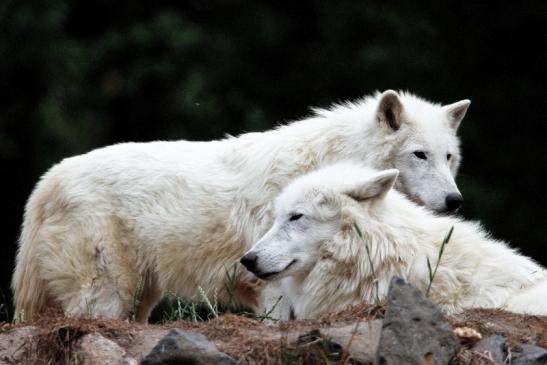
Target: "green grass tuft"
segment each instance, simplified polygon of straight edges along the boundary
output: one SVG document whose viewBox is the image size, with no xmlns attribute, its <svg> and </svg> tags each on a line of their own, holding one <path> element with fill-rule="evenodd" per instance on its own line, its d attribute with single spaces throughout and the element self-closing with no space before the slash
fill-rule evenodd
<svg viewBox="0 0 547 365">
<path fill-rule="evenodd" d="M 215 318 L 217 318 L 219 314 L 218 310 L 218 306 L 216 289 L 214 290 L 213 303 L 212 305 L 208 297 L 205 292 L 201 286 L 198 287 L 198 292 L 201 300 L 209 310 L 211 315 Z"/>
<path fill-rule="evenodd" d="M 237 303 L 235 298 L 235 294 L 237 275 L 237 263 L 234 263 L 234 264 L 231 269 L 232 270 L 226 269 L 225 268 L 226 274 L 226 279 L 224 283 L 224 287 L 229 296 L 229 306 L 235 309 L 237 308 Z"/>
<path fill-rule="evenodd" d="M 131 311 L 130 315 L 131 321 L 135 322 L 136 320 L 137 313 L 137 309 L 142 299 L 142 297 L 144 286 L 144 280 L 141 278 L 138 283 L 135 292 L 133 296 Z"/>
</svg>

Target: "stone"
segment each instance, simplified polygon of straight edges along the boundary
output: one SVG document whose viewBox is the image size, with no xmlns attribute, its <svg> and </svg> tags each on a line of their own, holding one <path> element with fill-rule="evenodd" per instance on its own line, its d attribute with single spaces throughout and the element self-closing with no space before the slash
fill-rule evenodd
<svg viewBox="0 0 547 365">
<path fill-rule="evenodd" d="M 339 327 L 323 327 L 319 329 L 314 329 L 305 333 L 301 333 L 297 336 L 293 333 L 288 335 L 289 342 L 296 345 L 297 353 L 299 348 L 302 349 L 310 350 L 309 344 L 319 343 L 323 350 L 323 355 L 327 357 L 332 363 L 341 363 L 344 361 L 349 364 L 360 365 L 373 365 L 382 327 L 382 320 L 374 320 L 360 323 L 356 328 L 356 324 Z M 319 363 L 323 363 L 324 359 L 318 358 Z M 315 363 L 314 360 L 307 359 L 311 363 Z"/>
<path fill-rule="evenodd" d="M 341 327 L 323 328 L 320 330 L 324 335 L 329 337 L 331 341 L 336 343 L 347 350 L 354 362 L 366 364 L 373 363 L 376 355 L 382 327 L 382 320 L 374 320 L 372 321 L 360 323 L 356 331 L 355 330 L 355 325 Z M 349 349 L 347 347 L 349 343 Z"/>
<path fill-rule="evenodd" d="M 474 347 L 473 345 L 472 351 L 480 353 L 491 359 L 494 363 L 503 365 L 506 358 L 507 358 L 506 345 L 506 338 L 500 335 L 493 335 L 479 341 Z"/>
<path fill-rule="evenodd" d="M 185 365 L 183 364 L 202 365 L 215 364 L 222 365 L 231 365 L 236 363 L 232 358 L 218 350 L 216 346 L 212 343 L 203 335 L 199 333 L 183 331 L 178 329 L 172 329 L 162 338 L 146 357 L 142 360 L 141 365 L 167 365 L 176 364 Z"/>
<path fill-rule="evenodd" d="M 547 365 L 547 349 L 538 346 L 530 345 L 521 345 L 521 352 L 514 352 L 512 358 L 511 365 Z"/>
<path fill-rule="evenodd" d="M 168 332 L 170 330 L 162 329 L 158 329 L 153 326 L 148 326 L 144 328 L 137 331 L 133 331 L 131 334 L 130 340 L 126 347 L 125 347 L 128 354 L 139 361 L 141 361 Z"/>
<path fill-rule="evenodd" d="M 398 364 L 415 365 L 446 365 L 461 346 L 450 325 L 446 322 L 440 309 L 429 300 L 417 289 L 400 278 L 394 277 L 390 284 L 387 298 L 386 311 L 377 354 L 376 362 L 380 365 L 394 365 Z"/>
<path fill-rule="evenodd" d="M 0 365 L 7 365 L 23 363 L 32 363 L 35 359 L 35 350 L 34 337 L 38 335 L 40 332 L 39 328 L 32 326 L 27 327 L 16 328 L 0 334 Z"/>
<path fill-rule="evenodd" d="M 458 327 L 453 330 L 454 334 L 462 341 L 467 343 L 471 343 L 476 342 L 482 339 L 482 334 L 473 328 L 465 326 L 463 327 Z"/>
<path fill-rule="evenodd" d="M 95 333 L 91 333 L 83 336 L 79 341 L 77 351 L 78 364 L 85 365 L 103 364 L 104 365 L 138 365 L 137 361 L 133 358 L 126 356 L 126 351 L 115 342 Z"/>
</svg>

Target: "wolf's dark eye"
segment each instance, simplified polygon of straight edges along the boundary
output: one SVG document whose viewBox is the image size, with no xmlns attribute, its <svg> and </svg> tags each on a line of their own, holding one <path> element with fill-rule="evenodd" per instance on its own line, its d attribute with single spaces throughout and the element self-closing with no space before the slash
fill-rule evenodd
<svg viewBox="0 0 547 365">
<path fill-rule="evenodd" d="M 302 214 L 295 214 L 297 213 L 290 215 L 289 221 L 295 221 L 299 219 L 304 215 Z"/>
<path fill-rule="evenodd" d="M 412 153 L 416 156 L 416 157 L 420 159 L 427 160 L 427 156 L 426 156 L 425 152 L 421 151 L 416 151 Z"/>
<path fill-rule="evenodd" d="M 452 156 L 452 154 L 447 154 L 446 158 L 448 159 L 446 160 L 450 160 Z"/>
</svg>

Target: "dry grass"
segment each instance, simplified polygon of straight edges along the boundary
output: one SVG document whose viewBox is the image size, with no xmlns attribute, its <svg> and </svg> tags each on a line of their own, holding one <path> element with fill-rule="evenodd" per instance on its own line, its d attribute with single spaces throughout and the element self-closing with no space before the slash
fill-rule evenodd
<svg viewBox="0 0 547 365">
<path fill-rule="evenodd" d="M 473 328 L 482 334 L 483 339 L 494 334 L 499 334 L 507 338 L 507 344 L 510 351 L 514 352 L 521 343 L 530 343 L 543 347 L 547 347 L 547 317 L 539 316 L 529 316 L 497 310 L 473 309 L 465 312 L 461 314 L 449 317 L 448 319 L 452 326 L 457 327 L 465 326 Z M 492 365 L 496 363 L 487 355 L 469 350 L 472 343 L 462 347 L 453 362 L 454 365 Z"/>
<path fill-rule="evenodd" d="M 473 309 L 468 310 L 461 314 L 449 317 L 448 319 L 452 326 L 457 327 L 467 326 L 476 329 L 482 334 L 484 338 L 494 334 L 500 334 L 507 337 L 510 346 L 515 346 L 519 343 L 532 343 L 547 348 L 547 317 L 543 316 L 532 316 L 513 313 L 499 310 Z"/>
<path fill-rule="evenodd" d="M 71 364 L 75 362 L 75 345 L 80 337 L 87 333 L 98 333 L 114 341 L 124 348 L 128 347 L 137 332 L 152 329 L 178 328 L 200 332 L 206 336 L 217 345 L 219 349 L 242 363 L 257 364 L 351 364 L 352 360 L 346 356 L 345 349 L 331 342 L 315 330 L 331 326 L 343 326 L 353 323 L 383 318 L 384 308 L 365 304 L 350 307 L 340 312 L 327 314 L 316 320 L 302 320 L 269 324 L 250 318 L 229 314 L 223 315 L 207 322 L 176 321 L 158 325 L 141 325 L 134 322 L 99 319 L 79 319 L 62 317 L 60 313 L 52 312 L 30 323 L 4 324 L 0 329 L 0 333 L 26 326 L 36 326 L 39 330 L 39 334 L 25 344 L 23 364 Z M 509 347 L 514 347 L 519 343 L 533 343 L 547 348 L 547 317 L 527 316 L 492 310 L 470 310 L 460 315 L 447 318 L 454 327 L 468 326 L 477 330 L 485 337 L 495 333 L 500 334 L 508 338 Z M 471 344 L 465 344 L 452 364 L 493 364 L 486 356 L 470 351 Z"/>
</svg>

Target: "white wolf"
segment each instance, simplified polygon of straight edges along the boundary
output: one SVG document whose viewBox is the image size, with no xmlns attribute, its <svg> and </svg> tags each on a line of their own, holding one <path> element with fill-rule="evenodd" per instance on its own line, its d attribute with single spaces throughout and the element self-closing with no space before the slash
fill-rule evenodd
<svg viewBox="0 0 547 365">
<path fill-rule="evenodd" d="M 431 287 L 430 298 L 449 314 L 469 307 L 502 308 L 517 312 L 547 315 L 547 271 L 530 259 L 519 254 L 504 243 L 490 238 L 477 223 L 470 223 L 454 217 L 440 217 L 418 206 L 390 188 L 395 183 L 398 171 L 394 169 L 377 171 L 350 163 L 339 163 L 300 177 L 286 187 L 275 202 L 275 224 L 242 259 L 242 263 L 260 278 L 273 281 L 281 280 L 281 288 L 292 305 L 296 318 L 311 318 L 325 312 L 339 310 L 349 305 L 385 298 L 391 276 L 400 276 L 425 291 L 429 283 L 428 257 L 434 270 L 442 241 L 453 226 L 453 233 L 446 245 Z"/>
<path fill-rule="evenodd" d="M 289 181 L 325 163 L 348 159 L 354 159 L 378 168 L 397 167 L 403 176 L 397 187 L 418 202 L 438 211 L 456 209 L 462 199 L 454 181 L 460 158 L 456 131 L 470 103 L 466 100 L 445 106 L 433 104 L 407 93 L 388 91 L 351 103 L 336 106 L 328 110 L 317 110 L 314 116 L 267 132 L 245 134 L 239 137 L 209 142 L 163 142 L 118 144 L 64 160 L 45 174 L 37 185 L 27 204 L 14 276 L 12 283 L 17 313 L 24 311 L 25 318 L 31 318 L 49 305 L 58 305 L 69 315 L 87 315 L 123 318 L 129 315 L 138 287 L 143 286 L 137 313 L 138 321 L 146 321 L 151 310 L 167 290 L 191 298 L 199 286 L 211 291 L 217 288 L 220 302 L 230 299 L 224 288 L 226 272 L 272 224 L 272 200 Z M 256 309 L 261 305 L 262 283 L 245 270 L 239 269 L 235 286 L 235 300 Z"/>
</svg>

